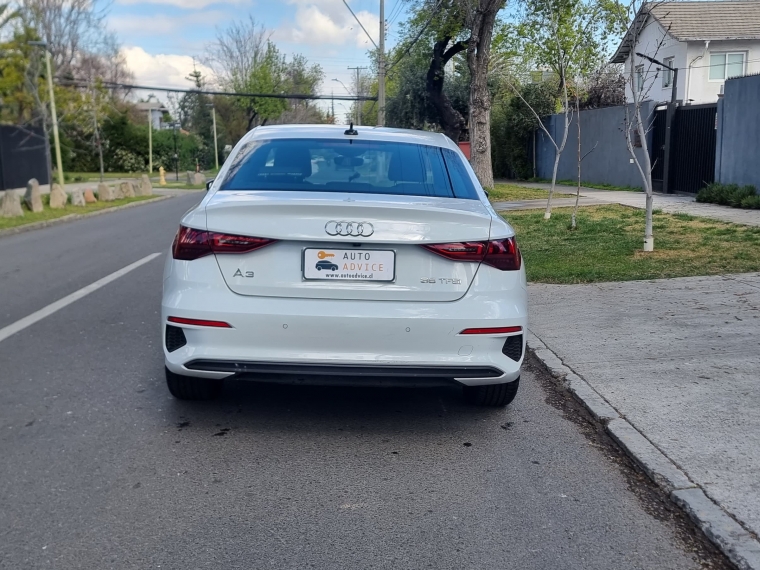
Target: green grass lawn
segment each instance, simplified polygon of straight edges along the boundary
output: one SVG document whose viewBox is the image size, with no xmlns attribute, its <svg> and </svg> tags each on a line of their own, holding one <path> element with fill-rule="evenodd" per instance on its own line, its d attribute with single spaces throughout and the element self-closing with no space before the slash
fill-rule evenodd
<svg viewBox="0 0 760 570">
<path fill-rule="evenodd" d="M 78 207 L 68 204 L 62 209 L 50 209 L 47 205 L 41 213 L 34 213 L 24 208 L 24 216 L 16 218 L 0 218 L 0 230 L 12 228 L 38 222 L 51 220 L 73 214 L 84 214 L 131 203 L 158 198 L 160 196 L 137 196 L 139 197 L 121 199 L 108 202 L 99 202 L 88 204 L 83 207 Z"/>
<path fill-rule="evenodd" d="M 99 172 L 94 173 L 80 172 L 65 172 L 66 183 L 85 182 L 100 182 L 100 176 Z M 147 174 L 147 172 L 128 173 L 124 172 L 104 172 L 104 182 L 116 179 L 139 179 L 143 174 Z M 154 172 L 151 176 L 158 176 L 158 172 Z M 56 177 L 54 181 L 58 181 Z"/>
<path fill-rule="evenodd" d="M 529 188 L 513 184 L 497 183 L 493 190 L 489 190 L 489 199 L 492 201 L 516 201 L 538 199 L 548 199 L 548 190 Z M 563 198 L 573 196 L 570 194 L 561 194 L 555 191 L 554 196 Z"/>
<path fill-rule="evenodd" d="M 199 190 L 205 190 L 206 187 L 205 184 L 199 185 L 188 184 L 185 182 L 168 181 L 167 179 L 167 184 L 163 186 L 156 184 L 154 186 L 155 189 L 176 189 Z"/>
<path fill-rule="evenodd" d="M 582 187 L 615 191 L 623 191 L 640 192 L 642 191 L 641 187 L 623 186 L 618 186 L 607 184 L 582 182 Z M 566 186 L 577 187 L 577 180 L 564 179 L 566 180 L 557 180 L 556 184 L 559 185 Z M 551 179 L 545 179 L 538 178 L 534 179 L 530 179 L 529 182 L 537 182 L 549 184 L 551 183 Z"/>
<path fill-rule="evenodd" d="M 90 172 L 65 172 L 65 176 L 67 183 L 84 182 L 100 182 L 100 177 L 99 172 L 92 173 Z M 140 179 L 143 174 L 149 174 L 147 172 L 108 172 L 104 173 L 104 181 L 108 181 L 116 179 Z M 167 171 L 166 176 L 167 182 L 173 182 L 176 173 Z M 204 171 L 208 176 L 213 177 L 217 171 L 213 169 L 209 171 Z M 156 168 L 153 173 L 148 175 L 151 178 L 158 178 L 159 174 Z M 184 179 L 186 175 L 185 171 L 180 171 L 180 180 Z"/>
<path fill-rule="evenodd" d="M 550 221 L 543 220 L 543 210 L 512 211 L 501 214 L 515 227 L 518 243 L 524 256 L 529 281 L 551 283 L 581 283 L 679 277 L 760 271 L 760 228 L 727 223 L 681 214 L 655 213 L 653 223 L 655 251 L 648 253 L 642 251 L 646 211 L 617 205 L 580 207 L 576 231 L 569 231 L 571 208 L 554 208 Z"/>
</svg>

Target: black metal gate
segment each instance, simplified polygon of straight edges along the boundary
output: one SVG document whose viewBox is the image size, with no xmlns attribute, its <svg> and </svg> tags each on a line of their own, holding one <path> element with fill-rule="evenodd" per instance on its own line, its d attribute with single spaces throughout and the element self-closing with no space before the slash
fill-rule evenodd
<svg viewBox="0 0 760 570">
<path fill-rule="evenodd" d="M 670 160 L 670 168 L 668 188 L 670 192 L 695 193 L 707 184 L 714 181 L 716 142 L 716 124 L 717 104 L 708 104 L 678 107 L 673 120 L 672 145 Z M 657 151 L 657 146 L 653 144 L 653 156 Z M 660 122 L 664 125 L 664 114 Z"/>
</svg>

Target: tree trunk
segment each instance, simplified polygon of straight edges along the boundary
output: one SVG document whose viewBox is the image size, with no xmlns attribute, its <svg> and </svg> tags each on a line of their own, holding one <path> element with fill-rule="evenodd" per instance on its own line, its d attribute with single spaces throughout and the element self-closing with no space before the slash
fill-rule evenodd
<svg viewBox="0 0 760 570">
<path fill-rule="evenodd" d="M 545 209 L 544 219 L 547 220 L 551 218 L 552 208 L 552 200 L 556 185 L 557 172 L 561 156 L 565 148 L 569 132 L 570 123 L 572 122 L 572 111 L 569 106 L 567 84 L 565 80 L 564 85 L 564 130 L 561 144 L 557 145 L 555 140 L 555 147 L 557 151 L 553 173 L 546 210 Z"/>
<path fill-rule="evenodd" d="M 640 103 L 636 106 L 636 115 L 637 129 L 641 142 L 641 148 L 643 156 L 643 165 L 644 180 L 646 195 L 646 218 L 645 227 L 644 252 L 654 251 L 653 224 L 653 193 L 651 171 L 652 169 L 646 137 L 646 130 L 641 114 L 641 108 Z"/>
<path fill-rule="evenodd" d="M 471 36 L 468 41 L 467 52 L 467 61 L 471 77 L 470 92 L 470 119 L 471 165 L 483 188 L 493 188 L 494 184 L 491 151 L 490 128 L 490 117 L 491 101 L 487 83 L 490 58 L 490 51 L 494 25 L 497 13 L 504 6 L 504 0 L 478 0 L 471 20 Z"/>
<path fill-rule="evenodd" d="M 653 211 L 653 193 L 651 171 L 651 163 L 646 136 L 646 129 L 641 113 L 641 94 L 637 87 L 635 79 L 635 70 L 636 62 L 632 55 L 630 67 L 627 71 L 629 83 L 633 98 L 633 124 L 631 126 L 629 106 L 625 106 L 625 134 L 628 150 L 639 171 L 646 196 L 646 213 L 644 245 L 643 249 L 646 253 L 654 250 L 653 225 L 652 221 Z M 632 127 L 636 129 L 641 143 L 643 162 L 636 155 L 631 135 Z"/>
<path fill-rule="evenodd" d="M 464 117 L 454 108 L 449 99 L 443 92 L 445 74 L 444 67 L 452 57 L 466 48 L 466 42 L 458 42 L 446 51 L 446 48 L 451 38 L 445 37 L 434 44 L 433 56 L 427 74 L 426 87 L 431 103 L 438 112 L 441 126 L 445 134 L 458 144 L 460 134 L 467 124 Z"/>
<path fill-rule="evenodd" d="M 576 111 L 578 147 L 577 162 L 577 186 L 576 199 L 571 220 L 571 229 L 576 230 L 576 221 L 579 202 L 581 183 L 581 163 L 582 159 L 580 114 L 579 113 L 579 98 L 576 93 Z"/>
</svg>

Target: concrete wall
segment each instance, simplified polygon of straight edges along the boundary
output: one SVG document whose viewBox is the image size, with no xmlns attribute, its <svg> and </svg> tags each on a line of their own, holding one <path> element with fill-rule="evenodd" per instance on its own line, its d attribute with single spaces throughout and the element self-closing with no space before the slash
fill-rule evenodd
<svg viewBox="0 0 760 570">
<path fill-rule="evenodd" d="M 583 161 L 581 173 L 583 182 L 621 186 L 642 187 L 642 181 L 636 165 L 631 163 L 623 131 L 625 108 L 621 106 L 580 112 L 582 155 L 596 147 Z M 574 120 L 570 126 L 567 144 L 561 156 L 557 180 L 577 180 L 577 116 Z M 537 137 L 537 173 L 540 178 L 551 179 L 555 155 L 555 149 L 544 132 L 539 130 Z M 548 129 L 559 145 L 564 129 L 563 115 L 554 115 L 544 119 Z M 654 118 L 655 102 L 647 101 L 642 106 L 642 115 L 650 121 Z M 639 147 L 636 152 L 640 159 L 644 158 L 642 151 Z M 651 128 L 647 138 L 651 149 Z"/>
<path fill-rule="evenodd" d="M 727 80 L 725 84 L 725 94 L 718 103 L 717 118 L 715 180 L 722 183 L 749 184 L 754 185 L 760 193 L 760 107 L 760 75 Z"/>
</svg>

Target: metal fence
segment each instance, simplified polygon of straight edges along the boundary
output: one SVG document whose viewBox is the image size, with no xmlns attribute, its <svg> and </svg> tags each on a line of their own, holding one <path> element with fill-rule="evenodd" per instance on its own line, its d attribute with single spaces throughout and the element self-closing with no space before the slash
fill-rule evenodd
<svg viewBox="0 0 760 570">
<path fill-rule="evenodd" d="M 29 127 L 22 127 L 11 125 L 0 125 L 0 190 L 5 190 L 25 187 L 31 178 L 36 178 L 41 185 L 50 183 L 47 156 L 47 143 L 41 128 Z"/>
</svg>

